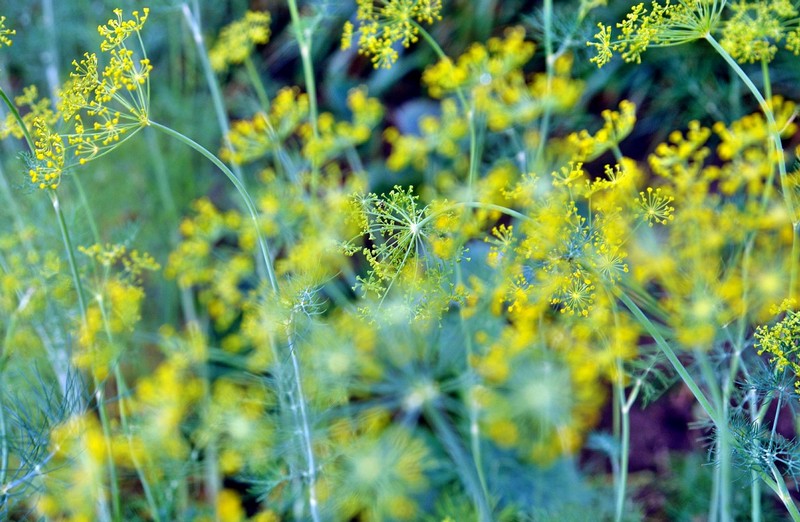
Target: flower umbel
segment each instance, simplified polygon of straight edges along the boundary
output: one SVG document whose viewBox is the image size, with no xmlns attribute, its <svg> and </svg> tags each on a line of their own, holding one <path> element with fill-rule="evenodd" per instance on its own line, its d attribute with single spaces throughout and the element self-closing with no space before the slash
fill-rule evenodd
<svg viewBox="0 0 800 522">
<path fill-rule="evenodd" d="M 11 46 L 13 42 L 10 38 L 10 36 L 16 35 L 16 31 L 12 29 L 6 29 L 5 24 L 6 16 L 0 16 L 0 47 L 4 46 Z"/>
<path fill-rule="evenodd" d="M 251 53 L 254 47 L 268 42 L 271 34 L 269 26 L 272 18 L 268 12 L 258 11 L 247 11 L 242 19 L 236 20 L 222 29 L 216 42 L 209 52 L 209 59 L 214 70 L 223 73 L 230 65 L 243 63 Z"/>
<path fill-rule="evenodd" d="M 673 4 L 668 0 L 662 6 L 654 0 L 649 11 L 640 3 L 634 6 L 623 21 L 616 24 L 620 32 L 614 40 L 611 26 L 597 24 L 600 30 L 595 36 L 596 42 L 588 42 L 587 45 L 594 47 L 597 54 L 590 60 L 601 67 L 610 61 L 614 53 L 619 53 L 625 62 L 641 63 L 641 55 L 649 47 L 660 47 L 684 44 L 704 37 L 718 26 L 721 13 L 727 2 L 716 0 L 679 0 Z"/>
<path fill-rule="evenodd" d="M 407 48 L 419 39 L 420 23 L 432 24 L 436 20 L 441 20 L 442 0 L 362 0 L 358 0 L 357 18 L 359 25 L 357 31 L 359 35 L 358 42 L 359 53 L 370 57 L 375 68 L 390 68 L 397 60 L 399 56 L 395 46 L 399 43 Z M 342 49 L 350 48 L 354 28 L 351 22 L 347 22 L 344 27 L 342 42 Z"/>
</svg>

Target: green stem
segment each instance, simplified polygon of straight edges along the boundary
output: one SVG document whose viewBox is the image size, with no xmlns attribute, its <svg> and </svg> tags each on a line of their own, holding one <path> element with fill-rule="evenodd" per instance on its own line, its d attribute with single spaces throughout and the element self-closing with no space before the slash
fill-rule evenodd
<svg viewBox="0 0 800 522">
<path fill-rule="evenodd" d="M 127 439 L 131 458 L 143 489 L 147 503 L 151 511 L 151 517 L 157 522 L 162 520 L 159 514 L 159 510 L 149 482 L 143 469 L 137 457 L 133 442 L 133 435 L 129 425 L 125 408 L 125 398 L 129 392 L 120 369 L 119 364 L 116 364 L 114 370 L 115 379 L 117 383 L 119 399 L 120 422 Z"/>
<path fill-rule="evenodd" d="M 128 441 L 128 445 L 132 462 L 144 492 L 146 500 L 151 511 L 151 516 L 156 522 L 160 521 L 159 511 L 148 480 L 137 457 L 133 444 L 133 436 L 128 423 L 127 414 L 125 408 L 125 399 L 128 393 L 128 389 L 121 371 L 119 361 L 114 363 L 114 375 L 117 386 L 120 422 L 124 433 Z M 97 299 L 97 304 L 100 311 L 105 333 L 109 344 L 113 346 L 115 342 L 107 312 L 103 303 L 102 299 Z"/>
<path fill-rule="evenodd" d="M 715 442 L 718 466 L 714 469 L 711 502 L 711 506 L 709 510 L 709 520 L 718 520 L 725 521 L 730 520 L 730 449 L 727 437 L 728 429 L 717 429 Z M 717 384 L 716 376 L 705 352 L 696 347 L 694 353 L 707 387 L 718 412 L 725 412 L 721 389 Z"/>
<path fill-rule="evenodd" d="M 290 319 L 290 323 L 287 327 L 288 348 L 292 365 L 297 396 L 297 404 L 299 417 L 300 433 L 303 441 L 306 463 L 306 471 L 308 486 L 309 507 L 312 520 L 317 522 L 321 521 L 318 506 L 318 500 L 316 492 L 316 464 L 313 449 L 312 438 L 310 426 L 308 419 L 307 406 L 302 384 L 299 361 L 295 349 L 293 332 L 290 330 L 292 319 Z"/>
<path fill-rule="evenodd" d="M 618 372 L 618 377 L 614 382 L 615 392 L 619 403 L 620 429 L 620 439 L 619 474 L 618 480 L 616 485 L 615 522 L 621 522 L 623 518 L 626 495 L 629 462 L 630 440 L 630 405 L 625 399 L 625 389 L 622 379 L 623 377 L 621 367 Z"/>
<path fill-rule="evenodd" d="M 479 155 L 478 136 L 474 106 L 468 102 L 463 90 L 459 86 L 456 89 L 456 95 L 460 102 L 468 120 L 470 140 L 470 154 L 467 199 L 472 199 L 474 186 L 477 180 L 478 174 L 478 161 Z M 419 32 L 422 37 L 431 47 L 437 56 L 441 59 L 446 59 L 448 58 L 439 44 L 421 25 L 412 20 L 411 22 Z"/>
<path fill-rule="evenodd" d="M 111 444 L 112 437 L 110 423 L 105 404 L 105 395 L 101 384 L 95 376 L 94 380 L 95 394 L 97 402 L 97 406 L 102 428 L 108 461 L 107 465 L 108 469 L 112 500 L 113 516 L 114 520 L 118 521 L 122 521 L 121 510 L 120 493 L 116 469 L 114 462 Z"/>
<path fill-rule="evenodd" d="M 183 14 L 193 38 L 206 82 L 210 92 L 218 125 L 222 133 L 223 144 L 228 150 L 232 150 L 232 145 L 230 141 L 230 129 L 227 115 L 217 79 L 209 60 L 207 51 L 200 28 L 199 21 L 193 14 L 188 5 L 185 2 L 182 6 Z M 239 166 L 235 163 L 231 163 L 231 168 L 236 178 L 243 183 L 244 180 L 243 175 Z"/>
<path fill-rule="evenodd" d="M 800 522 L 800 512 L 797 507 L 790 494 L 782 476 L 773 463 L 770 463 L 770 467 L 774 480 L 775 487 L 772 488 L 777 494 L 779 498 L 788 511 L 794 522 Z"/>
<path fill-rule="evenodd" d="M 757 101 L 767 121 L 771 140 L 775 151 L 779 176 L 784 203 L 794 226 L 798 223 L 798 213 L 792 197 L 792 189 L 789 184 L 780 132 L 777 126 L 772 109 L 767 101 L 749 77 L 734 59 L 725 50 L 710 33 L 706 33 L 705 38 L 723 58 L 745 84 Z M 798 275 L 797 270 L 793 270 L 789 284 L 790 291 L 793 295 Z M 766 201 L 772 185 L 772 173 L 765 186 L 764 201 Z M 765 73 L 765 91 L 771 92 L 768 69 Z M 793 252 L 795 252 L 797 243 L 800 239 L 797 234 L 793 234 Z M 766 64 L 762 61 L 762 72 Z"/>
<path fill-rule="evenodd" d="M 720 429 L 725 429 L 727 425 L 721 421 L 715 409 L 709 401 L 696 382 L 656 327 L 632 299 L 623 292 L 618 292 L 618 297 L 624 304 L 655 341 L 660 350 L 662 351 L 700 405 L 715 425 Z"/>
<path fill-rule="evenodd" d="M 6 424 L 4 399 L 5 389 L 4 368 L 0 368 L 0 488 L 5 487 L 6 483 L 9 460 L 8 436 Z M 6 500 L 6 496 L 3 491 L 0 491 L 0 505 L 4 504 Z M 7 345 L 4 345 L 2 355 L 5 356 Z"/>
<path fill-rule="evenodd" d="M 247 55 L 244 61 L 245 68 L 251 83 L 255 91 L 262 110 L 266 112 L 269 111 L 270 106 L 270 102 L 263 83 L 257 70 L 249 54 Z"/>
<path fill-rule="evenodd" d="M 78 300 L 83 326 L 87 326 L 87 310 L 83 287 L 78 270 L 72 243 L 56 190 L 49 190 L 49 195 L 56 214 L 59 227 L 66 252 Z M 121 519 L 120 495 L 116 472 L 110 445 L 111 437 L 110 425 L 105 407 L 102 389 L 96 378 L 94 383 L 97 396 L 98 410 L 105 439 L 108 461 L 108 468 L 114 518 L 117 520 Z"/>
<path fill-rule="evenodd" d="M 221 170 L 232 183 L 244 201 L 246 209 L 254 225 L 260 250 L 262 255 L 263 261 L 272 290 L 277 294 L 278 290 L 277 278 L 271 260 L 271 256 L 268 245 L 260 226 L 258 218 L 258 211 L 253 201 L 241 180 L 217 157 L 198 143 L 184 135 L 170 128 L 153 121 L 148 121 L 149 125 L 180 141 L 200 153 Z"/>
<path fill-rule="evenodd" d="M 469 387 L 465 390 L 464 399 L 466 403 L 469 419 L 470 446 L 473 460 L 482 494 L 484 498 L 489 498 L 488 488 L 483 469 L 479 420 L 479 406 L 473 395 L 473 381 L 477 376 L 472 366 L 471 362 L 474 352 L 472 335 L 462 314 L 459 312 L 459 323 L 465 346 L 466 364 Z M 460 264 L 456 262 L 455 266 L 456 282 L 459 286 L 463 284 L 463 276 Z M 478 512 L 480 506 L 476 505 L 476 509 Z"/>
<path fill-rule="evenodd" d="M 83 287 L 78 270 L 73 247 L 63 212 L 60 203 L 56 190 L 48 190 L 51 202 L 57 217 L 57 220 L 64 245 L 77 296 L 82 319 L 85 325 L 87 315 L 86 314 L 87 309 L 85 300 Z"/>
<path fill-rule="evenodd" d="M 486 522 L 492 520 L 489 501 L 482 493 L 476 471 L 466 456 L 460 440 L 450 423 L 438 409 L 435 405 L 427 405 L 424 409 L 425 417 L 430 423 L 442 444 L 460 473 L 459 475 L 466 490 L 473 498 L 477 508 L 480 522 Z"/>
<path fill-rule="evenodd" d="M 553 54 L 552 35 L 552 24 L 553 4 L 552 0 L 544 0 L 543 9 L 544 37 L 545 56 L 546 66 L 546 78 L 545 99 L 549 99 L 552 91 L 552 86 L 554 74 L 554 65 L 555 55 Z M 546 103 L 540 124 L 539 141 L 535 163 L 538 166 L 544 155 L 551 117 L 552 107 L 551 103 Z"/>
<path fill-rule="evenodd" d="M 15 105 L 6 94 L 2 88 L 0 88 L 0 98 L 8 108 L 20 127 L 31 153 L 35 152 L 35 147 L 34 142 L 18 110 Z"/>
<path fill-rule="evenodd" d="M 311 31 L 305 27 L 300 17 L 296 0 L 287 0 L 296 40 L 298 44 L 303 71 L 305 84 L 309 100 L 309 116 L 313 138 L 317 140 L 319 136 L 318 119 L 318 107 L 316 85 L 312 59 L 312 44 Z M 316 162 L 312 160 L 310 187 L 312 200 L 315 201 L 318 196 L 319 180 L 319 167 Z"/>
</svg>

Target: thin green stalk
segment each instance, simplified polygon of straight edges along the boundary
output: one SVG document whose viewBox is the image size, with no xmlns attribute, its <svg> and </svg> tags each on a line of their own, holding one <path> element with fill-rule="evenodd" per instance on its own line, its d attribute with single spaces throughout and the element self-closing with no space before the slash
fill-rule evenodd
<svg viewBox="0 0 800 522">
<path fill-rule="evenodd" d="M 491 509 L 487 498 L 482 495 L 476 471 L 467 457 L 458 437 L 450 423 L 438 409 L 435 405 L 428 404 L 424 409 L 425 417 L 429 422 L 459 471 L 459 475 L 466 490 L 472 496 L 477 508 L 479 520 L 485 522 L 492 520 Z"/>
<path fill-rule="evenodd" d="M 287 330 L 288 347 L 293 370 L 297 396 L 297 402 L 300 425 L 306 460 L 306 471 L 308 483 L 308 491 L 310 515 L 314 522 L 318 522 L 321 520 L 318 507 L 318 500 L 316 492 L 316 465 L 314 456 L 310 426 L 308 416 L 305 396 L 303 390 L 299 362 L 295 349 L 293 332 Z M 290 325 L 286 328 L 291 328 L 292 319 L 290 319 Z"/>
<path fill-rule="evenodd" d="M 269 111 L 270 106 L 270 102 L 263 83 L 257 70 L 249 54 L 247 55 L 244 61 L 245 68 L 251 83 L 255 91 L 261 108 L 264 112 Z"/>
<path fill-rule="evenodd" d="M 154 128 L 157 129 L 189 146 L 204 156 L 222 171 L 234 186 L 244 201 L 246 209 L 254 225 L 260 250 L 262 255 L 263 261 L 272 290 L 277 294 L 278 288 L 277 278 L 272 263 L 269 248 L 260 226 L 258 219 L 258 211 L 253 201 L 241 180 L 218 158 L 212 153 L 198 143 L 177 131 L 153 121 L 147 123 Z"/>
<path fill-rule="evenodd" d="M 714 472 L 714 481 L 712 491 L 712 501 L 708 520 L 717 520 L 717 512 L 719 512 L 719 520 L 727 521 L 731 519 L 731 450 L 728 430 L 726 425 L 725 429 L 718 427 L 716 435 L 717 466 Z M 711 397 L 722 417 L 727 419 L 725 404 L 722 399 L 723 395 L 717 383 L 716 375 L 705 353 L 699 349 L 695 349 L 695 358 L 699 365 L 707 386 L 711 393 Z"/>
<path fill-rule="evenodd" d="M 794 522 L 800 522 L 800 512 L 790 494 L 783 478 L 779 471 L 774 464 L 770 463 L 770 469 L 775 482 L 775 487 L 773 488 L 788 511 Z"/>
<path fill-rule="evenodd" d="M 113 515 L 114 520 L 118 521 L 122 521 L 120 492 L 119 487 L 116 469 L 114 462 L 111 444 L 112 437 L 111 433 L 110 422 L 105 404 L 105 395 L 102 388 L 102 384 L 95 376 L 94 381 L 95 393 L 99 415 L 105 443 L 108 462 L 107 464 L 111 491 Z"/>
<path fill-rule="evenodd" d="M 146 500 L 150 509 L 152 518 L 157 522 L 161 520 L 158 507 L 155 501 L 150 485 L 140 464 L 133 446 L 133 436 L 128 423 L 127 414 L 125 408 L 125 398 L 129 392 L 120 368 L 119 361 L 114 362 L 114 376 L 116 380 L 119 404 L 119 408 L 120 424 L 128 442 L 131 459 L 145 495 Z M 111 330 L 110 324 L 107 312 L 100 298 L 97 302 L 103 324 L 104 330 L 108 341 L 111 345 L 115 344 L 114 336 Z"/>
<path fill-rule="evenodd" d="M 128 441 L 131 458 L 143 489 L 147 503 L 150 509 L 152 518 L 157 522 L 162 520 L 151 486 L 140 463 L 133 445 L 133 436 L 128 422 L 124 399 L 129 392 L 120 369 L 119 364 L 116 364 L 114 370 L 115 379 L 117 383 L 119 398 L 120 423 Z"/>
<path fill-rule="evenodd" d="M 461 314 L 459 314 L 459 322 L 462 335 L 464 340 L 467 363 L 468 382 L 470 387 L 465 390 L 465 400 L 467 408 L 469 420 L 470 443 L 472 457 L 483 497 L 487 499 L 489 498 L 488 488 L 483 469 L 479 420 L 479 410 L 478 405 L 472 394 L 471 386 L 476 375 L 472 366 L 471 361 L 474 352 L 471 332 L 470 332 L 466 322 Z M 456 283 L 460 286 L 463 282 L 463 276 L 460 264 L 455 262 Z"/>
<path fill-rule="evenodd" d="M 614 383 L 614 390 L 619 402 L 618 406 L 619 408 L 620 432 L 619 436 L 620 444 L 620 451 L 618 469 L 618 480 L 616 481 L 615 518 L 615 522 L 621 522 L 624 514 L 624 510 L 626 495 L 629 462 L 630 440 L 630 405 L 625 399 L 625 389 L 622 380 L 622 372 L 618 370 L 618 377 Z"/>
<path fill-rule="evenodd" d="M 459 86 L 456 90 L 456 95 L 466 114 L 469 126 L 470 144 L 470 154 L 467 199 L 472 199 L 473 189 L 478 177 L 478 159 L 479 155 L 478 144 L 478 134 L 476 125 L 475 110 L 473 105 L 467 102 L 467 99 L 462 89 Z M 437 56 L 441 59 L 446 59 L 447 57 L 442 48 L 429 32 L 416 22 L 412 20 L 411 22 L 419 32 L 422 37 L 431 47 Z"/>
<path fill-rule="evenodd" d="M 6 484 L 7 475 L 9 460 L 8 436 L 6 424 L 4 400 L 5 388 L 4 369 L 0 369 L 0 488 L 4 488 Z M 0 493 L 0 505 L 5 501 L 5 494 Z M 5 349 L 8 344 L 4 344 L 2 355 L 5 356 Z"/>
<path fill-rule="evenodd" d="M 543 7 L 544 39 L 546 70 L 546 80 L 545 97 L 549 97 L 552 91 L 552 86 L 554 74 L 554 65 L 555 55 L 553 54 L 552 33 L 552 24 L 553 4 L 552 0 L 544 0 Z M 539 164 L 543 157 L 547 139 L 552 112 L 552 104 L 546 103 L 540 124 L 539 141 L 535 164 Z"/>
<path fill-rule="evenodd" d="M 76 263 L 73 246 L 63 212 L 60 203 L 57 192 L 53 190 L 49 190 L 50 199 L 56 215 L 59 228 L 65 248 L 70 269 L 77 296 L 82 319 L 85 323 L 87 315 L 86 314 L 87 309 L 85 300 L 83 287 Z"/>
<path fill-rule="evenodd" d="M 232 150 L 232 146 L 229 135 L 230 131 L 227 115 L 217 79 L 209 60 L 207 51 L 202 34 L 199 20 L 196 18 L 187 4 L 183 2 L 182 7 L 182 11 L 193 38 L 206 82 L 210 92 L 218 125 L 222 133 L 223 143 L 227 149 Z M 244 179 L 240 168 L 237 164 L 232 162 L 231 169 L 235 177 L 243 183 Z"/>
<path fill-rule="evenodd" d="M 31 152 L 35 150 L 34 142 L 18 110 L 15 105 L 6 94 L 2 88 L 0 88 L 0 97 L 7 107 L 17 122 L 23 133 L 24 137 Z"/>
<path fill-rule="evenodd" d="M 749 77 L 734 59 L 725 50 L 709 32 L 704 37 L 728 64 L 747 87 L 758 102 L 768 124 L 771 140 L 775 150 L 779 176 L 785 206 L 792 220 L 794 226 L 798 220 L 798 213 L 793 200 L 791 187 L 788 183 L 784 154 L 780 133 L 774 118 L 774 114 L 767 101 Z M 798 274 L 795 269 L 791 274 L 789 285 L 791 293 L 796 286 Z M 766 200 L 771 188 L 772 174 L 765 185 L 764 198 Z M 765 75 L 765 89 L 771 92 L 768 71 Z M 799 240 L 798 234 L 793 234 L 793 252 Z M 763 61 L 761 67 L 765 67 Z"/>
<path fill-rule="evenodd" d="M 319 136 L 318 119 L 318 107 L 316 85 L 312 59 L 312 44 L 311 31 L 304 26 L 300 18 L 296 0 L 287 0 L 293 28 L 300 53 L 306 89 L 309 100 L 309 117 L 313 136 L 316 140 Z M 312 201 L 318 197 L 319 179 L 319 167 L 315 162 L 311 162 L 311 173 L 310 188 Z"/>
<path fill-rule="evenodd" d="M 715 425 L 721 429 L 726 426 L 719 418 L 715 409 L 709 401 L 696 382 L 656 327 L 632 299 L 623 292 L 619 292 L 618 297 L 655 341 L 660 350 L 662 351 L 700 405 Z"/>
<path fill-rule="evenodd" d="M 49 195 L 56 214 L 69 265 L 78 299 L 82 321 L 85 327 L 87 319 L 87 310 L 83 287 L 78 270 L 72 243 L 56 190 L 49 190 Z M 116 471 L 110 446 L 111 434 L 110 425 L 103 398 L 103 394 L 100 383 L 95 379 L 94 385 L 97 393 L 98 410 L 105 439 L 108 461 L 108 469 L 111 492 L 113 513 L 116 520 L 121 520 L 121 509 L 119 488 Z"/>
</svg>

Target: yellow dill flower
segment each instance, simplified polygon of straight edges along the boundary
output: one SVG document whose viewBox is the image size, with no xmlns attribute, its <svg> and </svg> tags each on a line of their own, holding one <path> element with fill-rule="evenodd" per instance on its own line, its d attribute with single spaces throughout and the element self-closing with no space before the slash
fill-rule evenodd
<svg viewBox="0 0 800 522">
<path fill-rule="evenodd" d="M 5 24 L 6 18 L 5 16 L 0 16 L 0 47 L 3 45 L 10 47 L 13 43 L 10 37 L 16 34 L 16 30 L 6 28 Z"/>
<path fill-rule="evenodd" d="M 795 375 L 795 387 L 800 392 L 800 345 L 798 341 L 800 337 L 800 313 L 791 309 L 785 309 L 783 318 L 772 326 L 760 325 L 755 333 L 756 345 L 759 355 L 767 353 L 771 356 L 770 363 L 779 371 L 788 371 Z M 787 308 L 792 305 L 786 304 L 781 308 Z"/>
<path fill-rule="evenodd" d="M 362 87 L 350 90 L 347 100 L 347 105 L 352 113 L 352 122 L 336 121 L 331 113 L 321 113 L 318 119 L 318 134 L 314 137 L 310 124 L 306 124 L 300 131 L 306 141 L 303 147 L 304 156 L 310 160 L 313 165 L 320 166 L 342 152 L 365 142 L 371 138 L 374 127 L 381 121 L 383 114 L 383 108 L 379 100 L 375 98 L 368 98 L 366 88 Z"/>
<path fill-rule="evenodd" d="M 108 153 L 149 123 L 149 77 L 152 67 L 138 36 L 150 12 L 145 8 L 142 12 L 132 11 L 133 20 L 124 20 L 120 9 L 114 11 L 118 18 L 97 29 L 104 38 L 100 49 L 106 54 L 108 62 L 101 72 L 97 55 L 93 53 L 85 53 L 83 59 L 73 61 L 74 71 L 70 73 L 70 79 L 60 88 L 58 110 L 62 113 L 64 120 L 72 125 L 71 132 L 64 135 L 79 164 L 83 164 Z M 136 40 L 143 58 L 134 59 L 134 52 L 127 47 L 126 40 L 133 34 L 137 35 Z"/>
<path fill-rule="evenodd" d="M 30 159 L 30 167 L 28 173 L 30 183 L 40 189 L 56 189 L 60 183 L 63 170 L 65 166 L 65 146 L 61 135 L 53 131 L 42 116 L 33 119 L 34 135 L 34 148 L 33 155 Z"/>
<path fill-rule="evenodd" d="M 258 113 L 250 119 L 240 120 L 233 123 L 228 136 L 232 149 L 224 148 L 220 151 L 221 158 L 225 160 L 240 164 L 250 163 L 269 154 L 286 139 L 297 131 L 302 123 L 307 120 L 309 112 L 309 101 L 307 93 L 301 93 L 298 87 L 284 87 L 277 93 L 272 101 L 268 114 Z"/>
<path fill-rule="evenodd" d="M 141 30 L 149 15 L 149 8 L 145 7 L 140 14 L 136 9 L 132 12 L 133 20 L 123 20 L 123 12 L 120 8 L 113 11 L 117 18 L 108 20 L 107 24 L 98 26 L 98 32 L 105 39 L 101 44 L 101 51 L 109 51 L 112 49 L 121 47 L 126 39 L 132 35 L 137 33 Z"/>
<path fill-rule="evenodd" d="M 595 48 L 597 54 L 590 60 L 601 67 L 610 61 L 614 53 L 619 53 L 625 62 L 641 63 L 641 55 L 649 47 L 660 47 L 684 44 L 704 37 L 719 26 L 721 13 L 727 2 L 718 0 L 677 0 L 674 4 L 668 0 L 662 5 L 654 0 L 649 11 L 640 3 L 634 6 L 623 21 L 616 24 L 619 33 L 614 40 L 611 27 L 603 24 L 597 24 L 600 30 L 595 36 L 596 42 L 587 42 L 587 45 Z"/>
<path fill-rule="evenodd" d="M 674 208 L 669 204 L 675 199 L 671 196 L 661 195 L 661 188 L 654 189 L 651 187 L 647 187 L 646 191 L 640 192 L 640 197 L 638 201 L 640 215 L 651 228 L 655 223 L 665 225 L 670 221 L 674 219 Z"/>
<path fill-rule="evenodd" d="M 425 170 L 433 154 L 456 161 L 462 156 L 459 142 L 467 136 L 469 129 L 467 121 L 463 116 L 455 100 L 447 99 L 442 102 L 440 116 L 426 115 L 419 120 L 419 135 L 413 134 L 400 134 L 396 128 L 390 127 L 384 133 L 384 137 L 392 148 L 386 163 L 389 170 L 398 171 L 409 166 L 419 171 Z"/>
<path fill-rule="evenodd" d="M 800 46 L 798 46 L 798 28 L 800 24 L 797 7 L 789 0 L 773 0 L 768 2 L 740 0 L 740 1 L 728 3 L 733 15 L 724 23 L 720 44 L 731 56 L 741 63 L 768 62 L 773 59 L 780 43 L 786 38 L 786 48 L 796 54 L 800 53 Z"/>
<path fill-rule="evenodd" d="M 441 19 L 442 1 L 437 0 L 357 0 L 358 42 L 359 53 L 370 57 L 375 68 L 390 68 L 397 60 L 399 55 L 396 49 L 397 43 L 407 48 L 418 40 L 421 23 L 431 24 Z M 342 49 L 348 48 L 352 40 L 354 26 L 349 22 L 345 24 L 342 39 Z"/>
<path fill-rule="evenodd" d="M 526 30 L 521 27 L 513 27 L 505 30 L 503 38 L 497 37 L 490 38 L 486 44 L 475 43 L 454 61 L 448 57 L 442 58 L 435 64 L 426 68 L 421 79 L 433 97 L 440 98 L 446 94 L 453 93 L 461 89 L 486 87 L 499 82 L 508 82 L 512 73 L 519 74 L 519 69 L 532 58 L 536 47 L 533 42 L 525 40 Z M 519 85 L 519 75 L 516 80 L 511 80 Z"/>
<path fill-rule="evenodd" d="M 38 118 L 46 125 L 52 128 L 58 120 L 59 116 L 52 108 L 51 101 L 47 98 L 39 98 L 38 88 L 34 85 L 23 88 L 23 94 L 14 98 L 14 102 L 18 109 L 24 109 L 25 113 L 21 117 L 27 128 L 33 127 L 33 121 Z M 13 114 L 8 113 L 0 129 L 0 139 L 6 139 L 9 135 L 21 140 L 24 136 L 23 131 Z"/>
<path fill-rule="evenodd" d="M 263 11 L 247 11 L 244 17 L 229 24 L 222 29 L 214 45 L 209 52 L 209 59 L 213 69 L 218 72 L 225 72 L 230 65 L 241 64 L 250 56 L 255 46 L 266 44 L 269 40 L 271 33 L 270 29 L 271 17 L 269 12 Z"/>
<path fill-rule="evenodd" d="M 91 520 L 95 518 L 97 505 L 105 496 L 107 473 L 107 442 L 97 417 L 91 414 L 82 414 L 69 417 L 51 429 L 49 446 L 53 456 L 48 470 L 43 469 L 42 473 L 47 472 L 47 479 L 41 482 L 43 493 L 50 500 L 44 508 L 59 518 L 66 518 L 72 520 Z"/>
<path fill-rule="evenodd" d="M 352 44 L 353 35 L 354 27 L 351 21 L 347 20 L 343 26 L 341 41 L 341 49 L 346 50 L 350 48 Z"/>
<path fill-rule="evenodd" d="M 682 194 L 699 189 L 704 190 L 699 184 L 707 182 L 704 175 L 704 163 L 711 151 L 706 145 L 711 133 L 710 129 L 702 126 L 696 121 L 691 121 L 688 130 L 685 134 L 679 131 L 674 131 L 669 134 L 667 143 L 662 143 L 656 146 L 654 153 L 648 158 L 650 166 L 655 174 L 667 178 Z"/>
<path fill-rule="evenodd" d="M 601 116 L 604 122 L 603 126 L 593 135 L 586 130 L 582 130 L 568 135 L 566 140 L 573 158 L 579 161 L 591 161 L 617 145 L 631 133 L 636 122 L 636 104 L 627 100 L 622 100 L 619 104 L 619 108 L 616 112 L 608 109 L 602 111 Z"/>
</svg>

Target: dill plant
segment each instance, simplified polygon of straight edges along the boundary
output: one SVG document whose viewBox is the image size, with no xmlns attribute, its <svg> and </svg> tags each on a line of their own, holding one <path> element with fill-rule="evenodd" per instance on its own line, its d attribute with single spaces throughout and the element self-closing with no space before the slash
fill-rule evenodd
<svg viewBox="0 0 800 522">
<path fill-rule="evenodd" d="M 342 520 L 510 520 L 567 517 L 588 510 L 607 520 L 637 516 L 629 479 L 633 404 L 674 372 L 693 393 L 706 419 L 715 466 L 709 520 L 732 520 L 733 465 L 750 474 L 750 517 L 761 521 L 762 486 L 772 489 L 794 519 L 800 515 L 788 489 L 798 474 L 796 443 L 777 428 L 797 399 L 797 174 L 786 167 L 782 143 L 795 134 L 796 103 L 772 92 L 769 67 L 780 45 L 797 53 L 797 9 L 792 3 L 685 1 L 634 7 L 616 29 L 604 25 L 588 47 L 580 38 L 602 1 L 581 0 L 567 9 L 546 0 L 530 25 L 498 28 L 487 40 L 459 47 L 446 45 L 448 3 L 430 0 L 359 0 L 349 7 L 341 36 L 322 30 L 336 13 L 329 5 L 287 1 L 286 30 L 274 35 L 276 14 L 248 10 L 209 39 L 196 2 L 153 11 L 153 18 L 184 20 L 191 51 L 213 106 L 219 154 L 153 117 L 151 81 L 160 71 L 145 53 L 147 8 L 126 17 L 120 9 L 100 28 L 100 52 L 78 58 L 54 105 L 31 86 L 13 99 L 0 90 L 8 112 L 0 137 L 26 140 L 24 184 L 29 192 L 46 192 L 56 212 L 60 247 L 52 245 L 45 226 L 28 227 L 4 171 L 0 179 L 15 233 L 1 235 L 0 504 L 6 517 L 97 519 Z M 762 111 L 716 123 L 694 121 L 670 134 L 643 159 L 623 154 L 644 104 L 625 99 L 609 105 L 593 120 L 573 117 L 585 109 L 592 83 L 582 78 L 581 51 L 595 49 L 594 64 L 604 66 L 615 53 L 638 64 L 649 47 L 685 44 L 706 40 L 750 89 Z M 61 204 L 65 177 L 78 177 L 135 146 L 134 136 L 154 130 L 174 138 L 222 171 L 243 205 L 239 209 L 213 194 L 194 194 L 186 210 L 169 187 L 181 171 L 152 150 L 161 196 L 176 238 L 154 256 L 136 249 L 137 238 L 108 242 L 92 211 L 92 190 L 79 199 L 90 230 L 76 230 Z M 431 110 L 418 119 L 416 133 L 400 122 L 376 85 L 340 88 L 341 107 L 323 110 L 335 91 L 317 61 L 330 41 L 342 43 L 335 59 L 380 76 L 413 66 L 412 56 L 435 56 L 419 73 Z M 576 472 L 575 454 L 587 447 L 607 448 L 614 500 L 604 502 Z M 179 290 L 183 322 L 167 324 L 146 316 L 159 266 Z M 261 52 L 277 47 L 296 57 L 301 85 L 265 83 L 271 71 Z M 610 437 L 593 436 L 609 391 L 614 411 Z M 578 482 L 564 498 L 547 494 L 560 479 Z M 761 90 L 739 63 L 761 62 Z M 8 46 L 13 33 L 0 17 L 0 44 Z M 379 176 L 388 172 L 391 188 L 382 192 Z M 47 363 L 36 379 L 25 368 Z M 231 97 L 246 91 L 244 109 Z M 662 360 L 645 343 L 655 343 Z"/>
</svg>

